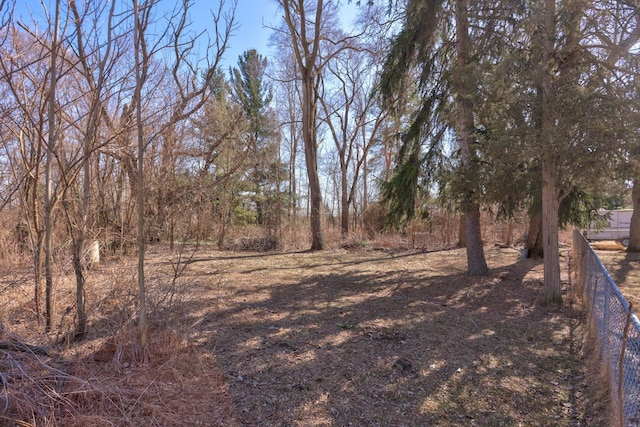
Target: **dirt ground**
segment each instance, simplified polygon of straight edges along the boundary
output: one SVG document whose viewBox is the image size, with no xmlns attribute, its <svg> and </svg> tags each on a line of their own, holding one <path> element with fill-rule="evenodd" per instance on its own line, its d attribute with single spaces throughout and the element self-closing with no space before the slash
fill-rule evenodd
<svg viewBox="0 0 640 427">
<path fill-rule="evenodd" d="M 603 264 L 610 274 L 614 281 L 618 286 L 627 300 L 632 304 L 636 313 L 640 307 L 640 253 L 628 253 L 622 246 L 606 242 L 601 243 L 593 243 L 592 245 Z"/>
<path fill-rule="evenodd" d="M 545 307 L 538 303 L 543 291 L 541 261 L 522 259 L 514 248 L 485 248 L 491 275 L 477 278 L 465 274 L 466 258 L 463 249 L 433 252 L 376 250 L 365 247 L 311 252 L 268 253 L 220 252 L 200 248 L 196 253 L 170 254 L 166 248 L 153 248 L 148 257 L 148 281 L 150 285 L 151 317 L 157 330 L 170 331 L 185 341 L 169 340 L 172 352 L 151 353 L 151 363 L 138 363 L 124 356 L 127 340 L 104 341 L 127 321 L 135 304 L 135 264 L 109 261 L 91 273 L 87 292 L 92 334 L 81 345 L 70 343 L 60 348 L 57 359 L 63 359 L 76 378 L 93 378 L 92 394 L 79 386 L 71 388 L 84 399 L 72 401 L 65 419 L 79 422 L 92 416 L 92 398 L 101 403 L 92 418 L 94 425 L 183 425 L 187 419 L 190 425 L 291 426 L 590 426 L 605 425 L 593 401 L 582 350 L 582 313 L 567 302 L 563 308 Z M 28 310 L 29 283 L 4 278 L 2 316 L 6 329 L 34 341 L 61 338 L 34 334 L 33 312 Z M 562 246 L 564 297 L 569 301 L 568 246 Z M 59 305 L 71 304 L 73 292 L 70 284 L 61 291 Z M 228 394 L 232 407 L 215 413 L 212 402 L 228 405 L 221 393 Z M 215 369 L 216 363 L 222 375 L 202 375 Z M 188 394 L 180 400 L 176 396 L 176 389 Z M 5 299 L 10 290 L 13 300 Z"/>
</svg>

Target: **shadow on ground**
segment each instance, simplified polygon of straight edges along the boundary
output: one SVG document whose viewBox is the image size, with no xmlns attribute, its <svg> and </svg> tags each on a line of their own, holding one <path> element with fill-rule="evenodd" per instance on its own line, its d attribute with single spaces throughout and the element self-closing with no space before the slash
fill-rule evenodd
<svg viewBox="0 0 640 427">
<path fill-rule="evenodd" d="M 369 426 L 540 425 L 569 426 L 588 425 L 583 367 L 579 352 L 581 340 L 580 315 L 569 308 L 544 308 L 537 302 L 542 293 L 542 268 L 538 261 L 519 258 L 519 253 L 511 249 L 491 249 L 486 254 L 492 272 L 486 278 L 465 275 L 465 252 L 403 253 L 330 251 L 315 253 L 296 253 L 262 256 L 207 253 L 192 261 L 182 280 L 180 307 L 174 305 L 194 343 L 215 354 L 222 370 L 226 373 L 240 423 L 249 426 L 365 425 Z"/>
</svg>

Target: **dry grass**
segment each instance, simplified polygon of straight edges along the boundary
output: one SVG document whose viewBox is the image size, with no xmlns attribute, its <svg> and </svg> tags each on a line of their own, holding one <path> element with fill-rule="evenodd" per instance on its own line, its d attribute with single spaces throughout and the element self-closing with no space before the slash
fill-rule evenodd
<svg viewBox="0 0 640 427">
<path fill-rule="evenodd" d="M 213 355 L 196 349 L 175 333 L 164 330 L 152 330 L 146 351 L 139 345 L 139 332 L 131 327 L 108 339 L 96 350 L 74 360 L 55 358 L 49 360 L 27 353 L 1 352 L 0 371 L 2 373 L 4 406 L 0 416 L 0 425 L 13 426 L 181 426 L 185 425 L 228 426 L 237 425 L 235 411 L 224 375 L 218 367 Z"/>
<path fill-rule="evenodd" d="M 379 243 L 355 240 L 327 251 L 274 253 L 200 251 L 179 257 L 160 247 L 152 247 L 148 259 L 148 280 L 154 327 L 148 352 L 142 353 L 132 320 L 135 316 L 135 264 L 111 260 L 91 272 L 88 291 L 92 333 L 84 343 L 71 343 L 59 348 L 59 357 L 45 361 L 64 376 L 49 387 L 55 397 L 33 391 L 31 408 L 46 408 L 43 412 L 17 413 L 12 384 L 3 391 L 12 408 L 2 413 L 35 425 L 169 425 L 324 426 L 370 425 L 591 426 L 603 422 L 594 416 L 581 348 L 583 331 L 581 314 L 570 307 L 550 308 L 540 306 L 542 267 L 540 262 L 519 258 L 519 251 L 509 248 L 487 248 L 487 259 L 492 273 L 486 277 L 471 277 L 465 274 L 465 256 L 462 250 L 435 252 L 408 250 L 405 239 Z M 32 342 L 46 342 L 48 337 L 36 333 L 33 311 L 27 311 L 30 295 L 28 281 L 5 289 L 1 304 L 6 326 Z M 71 284 L 58 290 L 61 300 L 67 302 L 72 294 Z M 71 313 L 59 323 L 63 330 L 74 323 Z M 41 384 L 47 376 L 34 373 L 26 376 Z M 562 280 L 568 279 L 565 265 Z"/>
<path fill-rule="evenodd" d="M 207 319 L 205 333 L 194 332 L 205 348 L 213 348 L 232 382 L 231 388 L 242 425 L 531 425 L 586 425 L 592 419 L 584 411 L 584 387 L 580 352 L 581 322 L 570 309 L 557 311 L 539 307 L 541 265 L 531 260 L 520 260 L 518 251 L 491 249 L 487 255 L 493 269 L 491 277 L 475 278 L 465 275 L 463 251 L 430 252 L 334 251 L 330 253 L 257 256 L 219 254 L 216 260 L 223 291 L 221 306 L 197 313 Z M 199 277 L 196 264 L 190 272 Z"/>
<path fill-rule="evenodd" d="M 74 362 L 69 369 L 76 378 L 88 378 L 85 382 L 73 382 L 63 391 L 71 403 L 57 419 L 60 426 L 103 426 L 115 425 L 138 426 L 230 426 L 237 425 L 234 408 L 229 396 L 228 387 L 223 374 L 217 366 L 214 356 L 206 352 L 199 351 L 174 332 L 158 329 L 152 330 L 149 337 L 149 345 L 146 351 L 138 344 L 139 332 L 134 328 L 125 330 L 108 340 L 95 352 Z"/>
<path fill-rule="evenodd" d="M 586 325 L 586 336 L 583 343 L 582 352 L 584 356 L 587 382 L 591 385 L 590 393 L 587 397 L 586 404 L 588 408 L 588 412 L 592 414 L 592 422 L 596 425 L 618 425 L 615 421 L 615 415 L 611 405 L 610 395 L 611 391 L 610 385 L 611 381 L 608 363 L 601 359 L 600 342 L 597 335 L 595 323 L 591 319 L 587 318 Z"/>
</svg>

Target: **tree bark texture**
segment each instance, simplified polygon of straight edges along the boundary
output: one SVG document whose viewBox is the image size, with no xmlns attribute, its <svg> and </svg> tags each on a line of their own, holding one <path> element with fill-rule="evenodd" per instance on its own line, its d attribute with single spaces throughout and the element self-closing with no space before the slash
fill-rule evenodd
<svg viewBox="0 0 640 427">
<path fill-rule="evenodd" d="M 540 208 L 539 210 L 531 211 L 529 215 L 529 231 L 527 236 L 526 247 L 528 251 L 528 258 L 537 259 L 542 259 L 544 254 L 543 250 L 542 229 L 542 212 Z M 539 195 L 534 197 L 540 197 Z"/>
<path fill-rule="evenodd" d="M 324 249 L 323 235 L 321 225 L 322 194 L 318 172 L 318 150 L 315 129 L 316 131 L 316 118 L 317 104 L 315 100 L 315 91 L 314 80 L 312 76 L 303 77 L 303 138 L 307 173 L 309 185 L 310 209 L 310 222 L 312 242 L 311 247 L 312 251 Z"/>
<path fill-rule="evenodd" d="M 558 237 L 558 222 L 559 202 L 556 184 L 556 169 L 555 160 L 547 158 L 543 160 L 543 186 L 542 191 L 543 213 L 543 240 L 544 262 L 544 302 L 551 304 L 562 304 L 562 298 L 560 276 L 559 251 Z"/>
<path fill-rule="evenodd" d="M 349 232 L 349 210 L 350 204 L 348 191 L 348 184 L 347 165 L 345 161 L 341 160 L 340 164 L 341 170 L 341 235 L 344 237 L 348 236 Z"/>
</svg>

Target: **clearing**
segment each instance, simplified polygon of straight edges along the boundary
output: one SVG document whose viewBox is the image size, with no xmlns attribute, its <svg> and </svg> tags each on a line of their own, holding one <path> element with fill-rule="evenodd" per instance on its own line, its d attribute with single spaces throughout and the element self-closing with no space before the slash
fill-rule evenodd
<svg viewBox="0 0 640 427">
<path fill-rule="evenodd" d="M 107 261 L 89 274 L 88 307 L 91 316 L 90 337 L 82 343 L 63 346 L 48 364 L 63 367 L 74 375 L 60 391 L 66 398 L 54 404 L 59 425 L 85 424 L 102 425 L 199 425 L 286 426 L 525 426 L 583 426 L 605 425 L 587 375 L 582 346 L 582 313 L 568 304 L 559 309 L 539 305 L 543 289 L 541 261 L 522 259 L 514 248 L 485 248 L 491 275 L 484 277 L 467 276 L 465 250 L 427 252 L 360 249 L 281 253 L 221 252 L 200 248 L 196 253 L 172 253 L 158 245 L 149 252 L 147 274 L 155 332 L 151 340 L 156 343 L 147 363 L 140 363 L 127 332 L 135 305 L 135 261 Z M 36 334 L 31 298 L 33 291 L 26 274 L 3 277 L 3 320 L 7 329 L 28 342 L 41 343 L 53 338 Z M 67 279 L 59 290 L 58 307 L 73 306 L 73 283 Z M 568 247 L 562 246 L 564 297 L 569 299 Z"/>
</svg>

